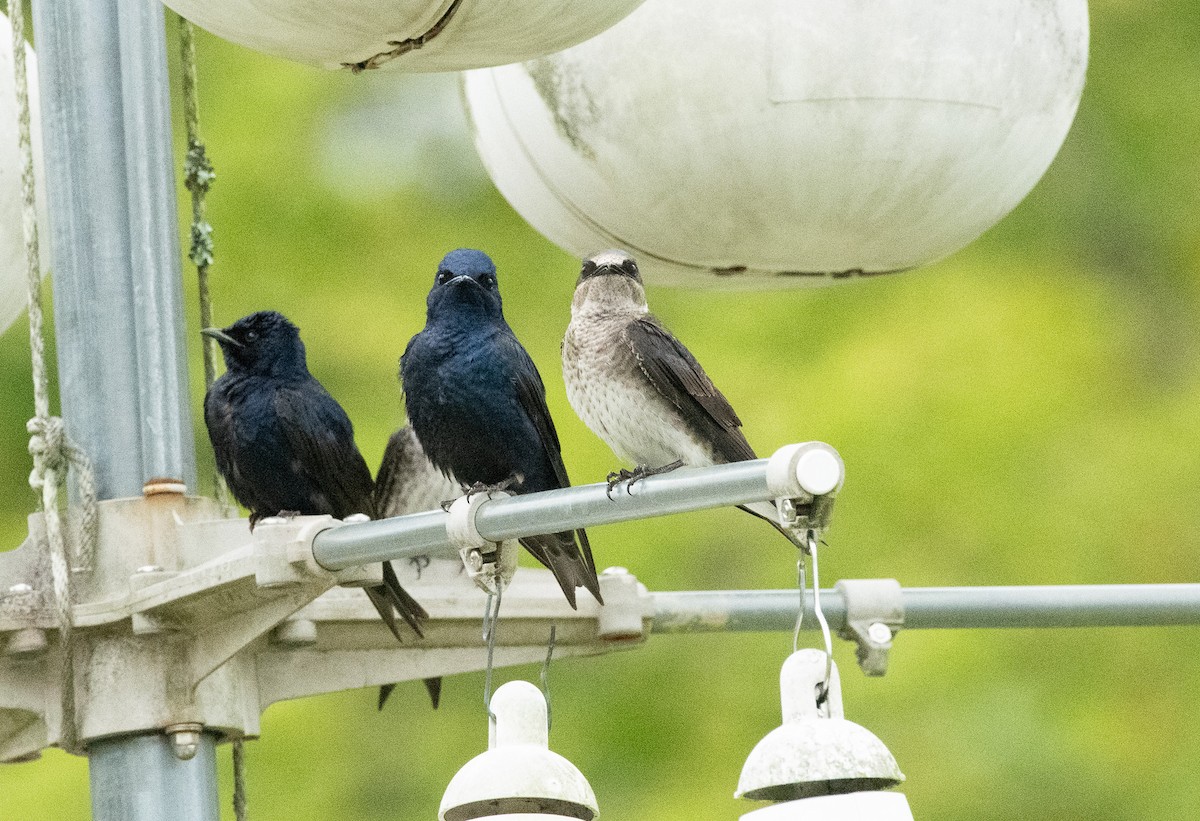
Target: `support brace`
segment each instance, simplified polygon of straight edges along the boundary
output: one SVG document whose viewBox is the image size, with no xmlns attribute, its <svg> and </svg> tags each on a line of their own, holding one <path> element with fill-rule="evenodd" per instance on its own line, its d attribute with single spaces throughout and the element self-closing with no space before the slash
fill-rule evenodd
<svg viewBox="0 0 1200 821">
<path fill-rule="evenodd" d="M 887 670 L 888 656 L 894 636 L 904 624 L 904 604 L 900 583 L 893 579 L 859 579 L 838 581 L 833 588 L 843 597 L 845 609 L 845 622 L 838 630 L 839 637 L 856 642 L 856 655 L 860 667 L 866 676 L 884 676 Z"/>
</svg>

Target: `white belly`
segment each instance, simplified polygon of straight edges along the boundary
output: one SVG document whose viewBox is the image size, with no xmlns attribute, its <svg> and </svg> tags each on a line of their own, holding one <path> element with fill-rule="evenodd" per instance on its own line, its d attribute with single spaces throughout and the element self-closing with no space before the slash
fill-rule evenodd
<svg viewBox="0 0 1200 821">
<path fill-rule="evenodd" d="M 638 367 L 632 353 L 604 340 L 585 340 L 576 335 L 570 336 L 564 350 L 564 376 L 569 402 L 586 425 L 612 448 L 618 457 L 630 463 L 658 467 L 679 460 L 690 466 L 713 465 L 711 448 L 695 439 L 676 410 L 653 387 Z"/>
</svg>

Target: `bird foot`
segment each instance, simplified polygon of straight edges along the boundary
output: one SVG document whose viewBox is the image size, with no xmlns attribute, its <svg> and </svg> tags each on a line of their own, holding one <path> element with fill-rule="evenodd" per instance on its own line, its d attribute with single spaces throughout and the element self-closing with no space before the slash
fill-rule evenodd
<svg viewBox="0 0 1200 821">
<path fill-rule="evenodd" d="M 679 459 L 665 465 L 657 467 L 653 467 L 646 465 L 637 465 L 632 471 L 623 468 L 618 471 L 610 472 L 606 478 L 607 482 L 606 495 L 612 500 L 612 492 L 616 485 L 622 482 L 627 482 L 626 486 L 627 494 L 632 495 L 631 487 L 637 482 L 647 477 L 667 473 L 683 466 L 683 460 Z"/>
<path fill-rule="evenodd" d="M 523 482 L 524 478 L 522 474 L 514 473 L 506 479 L 500 482 L 493 484 L 486 484 L 481 482 L 477 482 L 469 486 L 462 485 L 463 490 L 468 499 L 472 496 L 479 493 L 487 493 L 499 491 L 506 491 L 510 488 Z"/>
<path fill-rule="evenodd" d="M 417 580 L 420 580 L 423 570 L 431 564 L 431 560 L 429 556 L 425 556 L 417 556 L 409 558 L 409 562 L 416 567 Z"/>
</svg>

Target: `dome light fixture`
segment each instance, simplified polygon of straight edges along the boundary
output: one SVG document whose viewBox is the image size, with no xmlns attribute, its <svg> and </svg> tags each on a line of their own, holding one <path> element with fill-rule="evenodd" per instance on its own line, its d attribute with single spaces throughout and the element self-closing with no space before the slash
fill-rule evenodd
<svg viewBox="0 0 1200 821">
<path fill-rule="evenodd" d="M 751 752 L 742 770 L 735 797 L 776 802 L 772 805 L 743 815 L 742 821 L 904 821 L 912 821 L 913 817 L 904 794 L 884 791 L 901 783 L 905 779 L 889 750 L 872 732 L 844 718 L 839 675 L 834 664 L 826 686 L 827 653 L 814 649 L 802 649 L 793 653 L 785 662 L 780 674 L 783 723 L 760 741 Z"/>
<path fill-rule="evenodd" d="M 537 687 L 527 681 L 511 681 L 498 688 L 490 700 L 489 749 L 466 763 L 452 779 L 444 794 L 438 814 L 439 821 L 474 821 L 494 818 L 503 821 L 560 821 L 563 817 L 591 821 L 600 815 L 596 798 L 588 781 L 570 761 L 548 749 L 548 715 L 545 697 Z"/>
</svg>

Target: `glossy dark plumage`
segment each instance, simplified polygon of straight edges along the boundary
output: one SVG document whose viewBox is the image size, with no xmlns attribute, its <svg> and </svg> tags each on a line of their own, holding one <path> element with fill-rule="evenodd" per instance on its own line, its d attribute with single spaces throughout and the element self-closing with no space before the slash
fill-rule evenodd
<svg viewBox="0 0 1200 821">
<path fill-rule="evenodd" d="M 213 383 L 205 397 L 205 418 L 218 468 L 238 502 L 250 510 L 251 529 L 264 517 L 285 513 L 311 515 L 328 514 L 340 519 L 359 512 L 374 517 L 373 482 L 369 470 L 354 441 L 352 424 L 342 408 L 307 370 L 305 350 L 297 328 L 278 312 L 262 311 L 243 318 L 224 329 L 204 329 L 204 333 L 220 343 L 227 371 Z M 393 616 L 397 611 L 419 636 L 427 611 L 401 587 L 389 562 L 383 564 L 384 583 L 364 590 L 398 641 L 402 636 Z"/>
<path fill-rule="evenodd" d="M 557 433 L 545 402 L 545 390 L 536 367 L 504 319 L 494 265 L 483 252 L 460 249 L 445 255 L 427 299 L 427 326 L 410 341 L 401 360 L 401 375 L 409 421 L 432 464 L 461 483 L 492 485 L 510 482 L 509 491 L 520 494 L 569 486 Z M 600 601 L 599 585 L 586 533 L 582 529 L 526 538 L 520 542 L 554 574 L 573 608 L 576 603 L 575 589 L 582 585 Z"/>
</svg>

